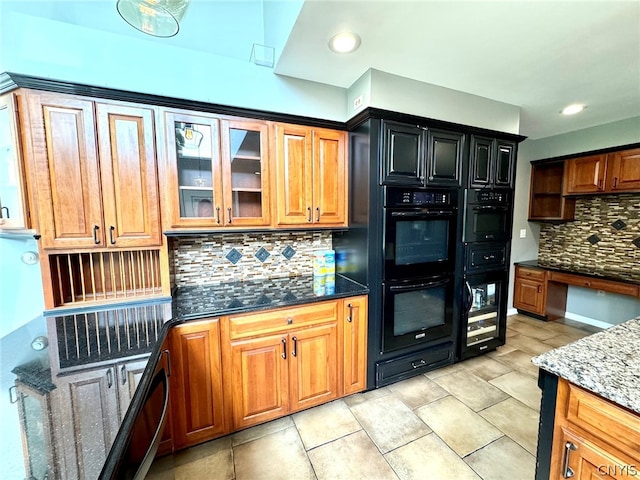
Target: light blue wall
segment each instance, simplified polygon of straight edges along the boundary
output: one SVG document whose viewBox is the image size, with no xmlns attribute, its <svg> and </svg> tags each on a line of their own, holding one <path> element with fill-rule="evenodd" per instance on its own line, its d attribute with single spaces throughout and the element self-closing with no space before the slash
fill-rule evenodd
<svg viewBox="0 0 640 480">
<path fill-rule="evenodd" d="M 0 338 L 42 315 L 44 307 L 41 273 L 39 264 L 33 265 L 28 265 L 22 262 L 21 257 L 24 252 L 30 251 L 37 252 L 38 248 L 34 239 L 15 239 L 0 238 Z"/>
<path fill-rule="evenodd" d="M 514 223 L 512 247 L 512 262 L 536 259 L 539 240 L 539 224 L 527 220 L 528 214 L 530 167 L 530 161 L 640 142 L 640 116 L 564 134 L 536 140 L 526 140 L 519 147 L 516 183 L 516 196 L 514 210 Z M 610 323 L 617 323 L 640 315 L 640 300 L 631 297 L 607 293 L 603 296 L 595 296 L 593 290 L 574 287 L 569 287 L 567 302 L 567 316 L 577 320 Z M 512 270 L 509 303 L 512 307 L 513 281 L 513 270 Z M 519 229 L 526 229 L 527 239 L 519 239 Z M 640 268 L 640 265 L 630 265 L 629 268 Z"/>
</svg>

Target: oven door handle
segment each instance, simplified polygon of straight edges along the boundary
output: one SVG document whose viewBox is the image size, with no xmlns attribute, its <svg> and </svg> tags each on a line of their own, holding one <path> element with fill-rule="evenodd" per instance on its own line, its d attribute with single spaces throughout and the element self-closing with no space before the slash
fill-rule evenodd
<svg viewBox="0 0 640 480">
<path fill-rule="evenodd" d="M 417 284 L 404 285 L 398 286 L 390 286 L 388 291 L 395 292 L 402 292 L 418 290 L 426 288 L 432 288 L 445 285 L 449 283 L 449 279 L 440 280 L 431 282 L 425 282 Z"/>
<path fill-rule="evenodd" d="M 465 281 L 465 285 L 466 295 L 464 306 L 465 310 L 467 313 L 471 310 L 472 304 L 472 296 L 473 298 L 471 286 L 468 281 Z"/>
<path fill-rule="evenodd" d="M 450 216 L 454 215 L 454 210 L 439 210 L 435 211 L 429 210 L 423 210 L 421 211 L 395 211 L 391 212 L 391 217 L 423 217 L 446 216 Z"/>
</svg>

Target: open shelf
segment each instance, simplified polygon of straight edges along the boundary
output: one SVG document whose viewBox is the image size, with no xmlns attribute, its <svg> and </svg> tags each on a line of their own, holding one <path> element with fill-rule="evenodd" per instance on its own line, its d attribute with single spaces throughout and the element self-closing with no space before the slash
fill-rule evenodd
<svg viewBox="0 0 640 480">
<path fill-rule="evenodd" d="M 545 163 L 532 163 L 530 191 L 529 220 L 538 221 L 564 221 L 573 219 L 575 204 L 575 199 L 568 199 L 563 196 L 564 166 L 564 161 L 556 161 Z"/>
</svg>

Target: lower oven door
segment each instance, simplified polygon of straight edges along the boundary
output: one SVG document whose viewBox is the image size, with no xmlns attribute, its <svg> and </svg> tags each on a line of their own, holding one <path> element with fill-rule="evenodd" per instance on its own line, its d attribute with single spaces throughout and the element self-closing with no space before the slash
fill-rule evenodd
<svg viewBox="0 0 640 480">
<path fill-rule="evenodd" d="M 452 339 L 453 330 L 453 318 L 454 284 L 452 275 L 443 277 L 433 277 L 407 281 L 383 282 L 383 352 L 425 344 L 432 344 Z"/>
</svg>

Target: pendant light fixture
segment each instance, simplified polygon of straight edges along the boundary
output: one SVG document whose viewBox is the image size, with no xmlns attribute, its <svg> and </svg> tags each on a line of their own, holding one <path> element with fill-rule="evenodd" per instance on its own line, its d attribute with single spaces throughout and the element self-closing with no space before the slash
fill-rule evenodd
<svg viewBox="0 0 640 480">
<path fill-rule="evenodd" d="M 158 37 L 171 37 L 176 35 L 179 30 L 179 23 L 184 15 L 189 2 L 189 0 L 117 0 L 117 11 L 125 21 L 138 30 L 147 34 Z"/>
</svg>

